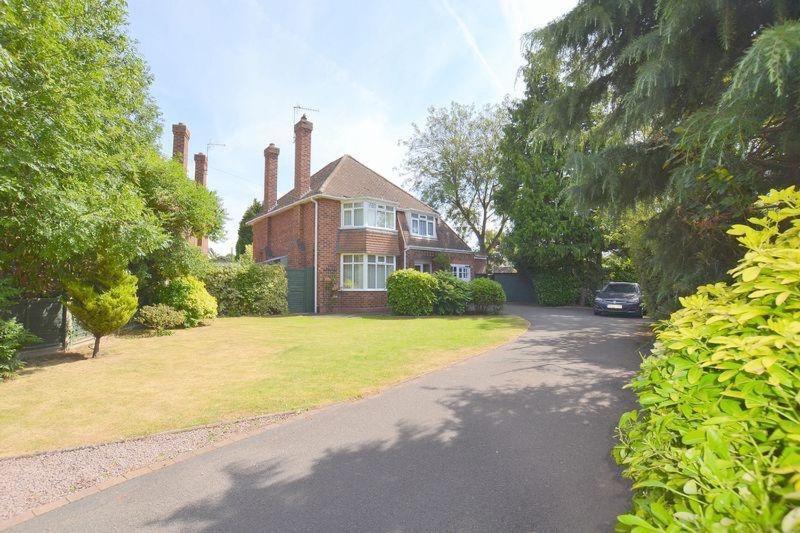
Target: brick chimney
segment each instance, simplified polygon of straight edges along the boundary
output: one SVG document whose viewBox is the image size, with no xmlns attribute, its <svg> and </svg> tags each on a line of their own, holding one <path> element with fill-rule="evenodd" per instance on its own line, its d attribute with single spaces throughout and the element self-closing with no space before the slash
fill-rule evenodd
<svg viewBox="0 0 800 533">
<path fill-rule="evenodd" d="M 313 125 L 304 114 L 294 127 L 295 137 L 295 194 L 299 197 L 305 195 L 310 189 L 310 166 L 311 134 Z"/>
<path fill-rule="evenodd" d="M 173 140 L 173 157 L 182 163 L 185 170 L 188 169 L 189 143 L 190 133 L 186 125 L 182 123 L 172 124 Z"/>
<path fill-rule="evenodd" d="M 264 149 L 264 156 L 265 160 L 264 167 L 264 186 L 263 209 L 268 210 L 275 206 L 277 201 L 277 184 L 278 162 L 279 148 L 274 145 L 274 143 L 270 143 L 268 147 Z"/>
<path fill-rule="evenodd" d="M 194 155 L 195 171 L 195 180 L 197 184 L 203 186 L 201 187 L 206 187 L 207 183 L 207 173 L 208 169 L 207 162 L 207 158 L 206 154 L 202 153 L 198 153 Z"/>
</svg>

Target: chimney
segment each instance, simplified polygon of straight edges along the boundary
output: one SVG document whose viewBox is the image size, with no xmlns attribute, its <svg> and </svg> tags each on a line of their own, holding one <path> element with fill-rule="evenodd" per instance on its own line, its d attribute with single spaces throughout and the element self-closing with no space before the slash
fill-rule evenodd
<svg viewBox="0 0 800 533">
<path fill-rule="evenodd" d="M 173 140 L 173 157 L 183 164 L 184 170 L 188 170 L 189 141 L 190 132 L 184 123 L 172 124 Z"/>
<path fill-rule="evenodd" d="M 264 186 L 263 209 L 268 210 L 275 206 L 277 201 L 277 184 L 278 162 L 279 148 L 274 145 L 274 143 L 270 143 L 268 147 L 264 149 L 264 156 L 265 160 L 264 169 Z"/>
<path fill-rule="evenodd" d="M 195 171 L 195 180 L 197 184 L 205 188 L 207 184 L 207 172 L 208 168 L 207 163 L 207 158 L 206 154 L 202 153 L 198 153 L 194 155 Z"/>
<path fill-rule="evenodd" d="M 298 123 L 294 126 L 295 138 L 295 184 L 294 188 L 296 196 L 300 197 L 306 194 L 310 189 L 310 164 L 311 134 L 313 126 L 304 113 Z"/>
</svg>

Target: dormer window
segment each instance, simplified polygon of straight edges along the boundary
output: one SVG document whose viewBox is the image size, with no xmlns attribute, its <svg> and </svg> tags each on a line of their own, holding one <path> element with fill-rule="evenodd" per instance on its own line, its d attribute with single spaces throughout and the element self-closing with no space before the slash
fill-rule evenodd
<svg viewBox="0 0 800 533">
<path fill-rule="evenodd" d="M 430 238 L 436 238 L 436 220 L 434 216 L 415 213 L 411 213 L 411 234 L 415 236 Z"/>
<path fill-rule="evenodd" d="M 355 228 L 366 227 L 391 230 L 395 230 L 395 209 L 393 206 L 370 201 L 352 202 L 342 203 L 342 228 Z"/>
</svg>

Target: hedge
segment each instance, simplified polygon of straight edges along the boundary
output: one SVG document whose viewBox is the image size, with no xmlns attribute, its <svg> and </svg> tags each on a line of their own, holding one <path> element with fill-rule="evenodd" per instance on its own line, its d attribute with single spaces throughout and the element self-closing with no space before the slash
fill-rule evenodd
<svg viewBox="0 0 800 533">
<path fill-rule="evenodd" d="M 279 265 L 266 265 L 244 261 L 214 268 L 204 278 L 208 291 L 217 299 L 220 316 L 262 316 L 288 313 L 287 295 L 288 287 L 285 270 Z"/>
<path fill-rule="evenodd" d="M 430 274 L 420 272 L 414 269 L 402 269 L 394 272 L 387 278 L 387 292 L 388 304 L 393 313 L 400 315 L 413 316 L 429 315 L 433 312 L 434 304 L 436 300 L 436 292 L 437 283 L 435 278 Z"/>
<path fill-rule="evenodd" d="M 154 329 L 158 335 L 162 335 L 172 333 L 165 330 L 182 326 L 186 321 L 186 313 L 182 311 L 165 304 L 159 304 L 150 306 L 144 306 L 139 309 L 136 317 L 136 321 L 146 328 Z"/>
<path fill-rule="evenodd" d="M 469 284 L 471 303 L 475 312 L 479 314 L 485 314 L 490 313 L 494 314 L 499 313 L 506 300 L 506 297 L 501 285 L 496 281 L 486 278 L 475 278 Z"/>
<path fill-rule="evenodd" d="M 538 303 L 545 306 L 556 306 L 571 305 L 577 303 L 580 298 L 582 286 L 581 280 L 572 274 L 567 272 L 555 270 L 551 271 L 540 271 L 534 275 L 533 283 Z"/>
<path fill-rule="evenodd" d="M 436 281 L 435 294 L 434 313 L 440 315 L 461 315 L 465 313 L 471 300 L 470 287 L 468 283 L 456 277 L 448 271 L 440 270 L 433 275 Z"/>
<path fill-rule="evenodd" d="M 207 291 L 203 282 L 193 276 L 184 276 L 169 281 L 167 285 L 160 288 L 157 294 L 158 303 L 166 304 L 178 310 L 185 312 L 185 317 L 184 327 L 194 327 L 217 316 L 217 300 Z"/>
<path fill-rule="evenodd" d="M 619 517 L 621 528 L 637 530 L 748 531 L 795 531 L 800 525 L 800 311 L 800 194 L 793 187 L 761 196 L 756 205 L 761 215 L 750 219 L 750 225 L 735 225 L 729 230 L 747 250 L 732 274 L 734 282 L 701 286 L 695 294 L 681 299 L 682 308 L 658 326 L 652 356 L 645 359 L 632 384 L 641 408 L 623 415 L 619 424 L 619 441 L 613 456 L 624 468 L 624 475 L 634 481 L 633 512 Z"/>
</svg>

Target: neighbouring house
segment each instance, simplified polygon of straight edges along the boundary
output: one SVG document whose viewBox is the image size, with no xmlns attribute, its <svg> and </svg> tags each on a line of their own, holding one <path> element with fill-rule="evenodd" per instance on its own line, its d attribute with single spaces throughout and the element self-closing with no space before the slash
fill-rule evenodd
<svg viewBox="0 0 800 533">
<path fill-rule="evenodd" d="M 281 263 L 288 271 L 308 269 L 313 303 L 307 311 L 319 312 L 384 310 L 387 306 L 386 279 L 395 269 L 414 268 L 424 272 L 434 272 L 437 268 L 434 258 L 443 253 L 449 258 L 453 274 L 466 281 L 486 271 L 486 257 L 476 254 L 442 219 L 434 209 L 350 156 L 345 155 L 327 164 L 312 175 L 310 165 L 312 124 L 304 115 L 294 127 L 295 139 L 294 188 L 281 197 L 277 197 L 278 148 L 272 143 L 265 149 L 264 196 L 262 212 L 247 223 L 253 227 L 253 255 L 256 262 Z"/>
<path fill-rule="evenodd" d="M 182 163 L 184 170 L 188 175 L 188 167 L 189 145 L 190 133 L 186 125 L 182 123 L 172 124 L 173 140 L 173 158 Z M 194 155 L 194 179 L 197 184 L 205 188 L 207 185 L 207 174 L 208 170 L 207 157 L 205 153 L 200 152 Z M 208 254 L 209 246 L 208 236 L 199 237 L 189 236 L 185 239 L 200 248 L 204 254 Z"/>
</svg>

